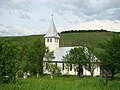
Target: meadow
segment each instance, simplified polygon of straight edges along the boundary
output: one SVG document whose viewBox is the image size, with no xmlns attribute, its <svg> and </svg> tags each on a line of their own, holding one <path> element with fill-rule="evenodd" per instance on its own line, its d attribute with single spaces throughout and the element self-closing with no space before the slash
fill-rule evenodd
<svg viewBox="0 0 120 90">
<path fill-rule="evenodd" d="M 105 80 L 103 78 L 99 77 L 83 77 L 81 78 L 77 76 L 62 76 L 56 77 L 56 76 L 52 79 L 51 80 L 50 76 L 43 76 L 38 78 L 34 76 L 35 77 L 30 77 L 26 79 L 20 78 L 18 80 L 16 84 L 15 85 L 11 83 L 9 84 L 1 84 L 0 86 L 0 90 L 120 90 L 120 77 L 119 80 L 117 76 L 114 80 L 109 80 L 107 85 L 105 85 Z"/>
</svg>

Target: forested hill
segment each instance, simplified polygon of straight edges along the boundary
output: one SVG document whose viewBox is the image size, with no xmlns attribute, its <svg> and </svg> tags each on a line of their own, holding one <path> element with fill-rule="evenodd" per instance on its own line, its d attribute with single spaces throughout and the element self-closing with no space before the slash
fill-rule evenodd
<svg viewBox="0 0 120 90">
<path fill-rule="evenodd" d="M 99 48 L 99 45 L 106 42 L 108 40 L 112 37 L 114 33 L 112 32 L 81 32 L 79 33 L 60 33 L 60 38 L 61 36 L 60 41 L 60 46 L 76 46 L 83 45 L 87 45 L 97 48 Z M 23 43 L 29 43 L 29 45 L 32 41 L 37 39 L 41 39 L 41 40 L 44 44 L 44 38 L 43 36 L 45 35 L 32 35 L 30 36 L 26 36 L 10 37 L 0 37 L 0 40 L 6 39 L 10 39 L 12 41 L 17 43 L 21 45 Z"/>
</svg>

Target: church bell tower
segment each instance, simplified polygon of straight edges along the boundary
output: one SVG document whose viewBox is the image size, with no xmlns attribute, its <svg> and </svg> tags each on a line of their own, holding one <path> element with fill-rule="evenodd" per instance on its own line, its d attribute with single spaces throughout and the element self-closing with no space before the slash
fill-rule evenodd
<svg viewBox="0 0 120 90">
<path fill-rule="evenodd" d="M 51 50 L 49 51 L 53 51 L 57 48 L 59 48 L 59 41 L 60 37 L 57 32 L 53 19 L 53 14 L 52 16 L 52 20 L 48 30 L 45 36 L 44 35 L 45 41 L 45 45 Z"/>
</svg>

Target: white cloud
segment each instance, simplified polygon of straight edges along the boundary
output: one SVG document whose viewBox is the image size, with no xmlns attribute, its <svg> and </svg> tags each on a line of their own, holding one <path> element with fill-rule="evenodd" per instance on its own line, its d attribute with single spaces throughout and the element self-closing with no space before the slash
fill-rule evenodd
<svg viewBox="0 0 120 90">
<path fill-rule="evenodd" d="M 98 29 L 100 30 L 100 29 L 104 29 L 109 31 L 117 31 L 117 32 L 120 32 L 120 21 L 116 21 L 116 22 L 110 20 L 94 20 L 94 21 L 84 22 L 79 24 L 80 24 L 75 26 L 75 27 L 72 28 L 77 29 L 77 30 L 90 30 L 91 29 L 91 30 Z M 116 22 L 118 22 L 116 23 Z"/>
<path fill-rule="evenodd" d="M 9 0 L 12 2 L 18 4 L 24 3 L 28 1 L 29 0 Z"/>
<path fill-rule="evenodd" d="M 29 35 L 40 34 L 40 32 L 36 31 L 38 30 L 23 28 L 25 27 L 13 26 L 7 26 L 1 27 L 0 25 L 0 36 L 18 36 Z"/>
<path fill-rule="evenodd" d="M 80 19 L 81 17 L 87 21 L 97 19 L 106 19 L 115 20 L 120 19 L 119 14 L 120 10 L 119 12 L 120 6 L 120 0 L 49 0 L 47 3 L 47 0 L 45 0 L 44 3 L 46 6 L 51 7 L 52 7 L 52 10 L 53 8 L 55 12 L 60 14 L 62 15 L 66 14 L 66 12 L 72 12 L 72 14 L 70 14 L 68 13 L 71 16 L 73 13 L 76 17 L 77 15 Z"/>
<path fill-rule="evenodd" d="M 114 31 L 115 30 L 120 32 L 120 0 L 0 0 L 0 23 L 3 23 L 1 24 L 0 25 L 0 36 L 3 35 L 24 35 L 37 34 L 41 32 L 44 33 L 49 28 L 46 28 L 50 18 L 51 13 L 53 13 L 57 18 L 53 19 L 56 20 L 58 24 L 59 22 L 59 26 L 57 27 L 59 32 L 64 30 L 79 29 L 103 29 L 110 30 Z M 39 29 L 40 30 L 35 30 L 35 29 Z"/>
</svg>

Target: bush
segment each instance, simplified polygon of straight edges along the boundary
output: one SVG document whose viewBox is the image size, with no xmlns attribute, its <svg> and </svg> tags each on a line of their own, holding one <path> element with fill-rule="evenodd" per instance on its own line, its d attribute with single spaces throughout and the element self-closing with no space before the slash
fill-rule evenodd
<svg viewBox="0 0 120 90">
<path fill-rule="evenodd" d="M 16 73 L 18 69 L 18 63 L 17 59 L 18 49 L 15 44 L 11 42 L 8 40 L 3 40 L 5 41 L 0 41 L 0 81 L 3 83 L 15 82 L 14 83 L 16 82 Z"/>
</svg>

